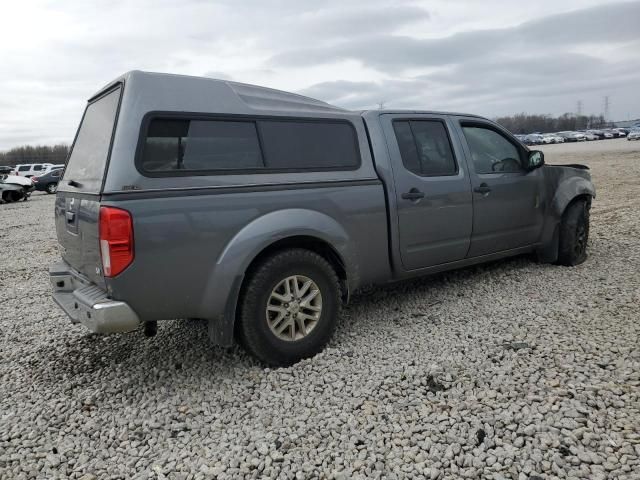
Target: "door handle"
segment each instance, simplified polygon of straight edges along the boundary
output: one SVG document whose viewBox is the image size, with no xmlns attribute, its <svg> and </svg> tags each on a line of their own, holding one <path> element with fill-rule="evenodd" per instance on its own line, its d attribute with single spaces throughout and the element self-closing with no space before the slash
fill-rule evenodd
<svg viewBox="0 0 640 480">
<path fill-rule="evenodd" d="M 403 193 L 401 196 L 402 199 L 408 199 L 406 200 L 416 201 L 421 199 L 425 197 L 425 194 L 417 189 L 416 188 L 412 188 L 409 192 Z"/>
<path fill-rule="evenodd" d="M 75 213 L 71 212 L 66 212 L 66 219 L 68 223 L 72 223 L 74 221 L 75 217 Z"/>
<path fill-rule="evenodd" d="M 491 188 L 485 183 L 483 183 L 479 186 L 475 188 L 474 187 L 474 192 L 479 193 L 485 195 L 491 192 Z"/>
</svg>

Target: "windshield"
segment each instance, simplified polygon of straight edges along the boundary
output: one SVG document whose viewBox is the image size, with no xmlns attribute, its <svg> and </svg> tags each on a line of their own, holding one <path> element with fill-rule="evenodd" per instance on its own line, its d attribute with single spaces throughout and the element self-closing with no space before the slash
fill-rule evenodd
<svg viewBox="0 0 640 480">
<path fill-rule="evenodd" d="M 99 193 L 101 186 L 110 146 L 121 89 L 118 87 L 88 105 L 77 134 L 59 190 L 72 191 L 79 191 L 91 193 Z"/>
</svg>

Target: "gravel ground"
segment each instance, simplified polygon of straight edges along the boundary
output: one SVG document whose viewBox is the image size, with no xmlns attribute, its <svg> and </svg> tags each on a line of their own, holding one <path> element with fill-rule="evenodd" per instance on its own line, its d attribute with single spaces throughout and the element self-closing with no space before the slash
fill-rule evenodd
<svg viewBox="0 0 640 480">
<path fill-rule="evenodd" d="M 157 337 L 148 340 L 139 333 L 97 337 L 70 323 L 50 299 L 46 266 L 58 257 L 52 219 L 53 197 L 36 193 L 30 202 L 0 206 L 0 478 L 259 478 L 514 478 L 640 478 L 640 161 L 640 142 L 613 140 L 577 145 L 544 146 L 548 162 L 585 162 L 591 166 L 599 195 L 593 207 L 589 260 L 579 268 L 535 264 L 528 258 L 512 259 L 388 287 L 369 289 L 354 298 L 328 350 L 288 369 L 265 370 L 238 349 L 211 348 L 202 322 L 162 322 Z"/>
</svg>

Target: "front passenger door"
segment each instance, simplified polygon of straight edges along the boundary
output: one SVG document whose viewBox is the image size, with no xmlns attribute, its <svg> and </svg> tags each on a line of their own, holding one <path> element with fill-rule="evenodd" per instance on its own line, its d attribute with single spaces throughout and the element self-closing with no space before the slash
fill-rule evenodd
<svg viewBox="0 0 640 480">
<path fill-rule="evenodd" d="M 530 171 L 524 168 L 527 151 L 498 127 L 491 123 L 474 119 L 469 121 L 462 120 L 460 124 L 471 174 L 473 194 L 473 230 L 468 257 L 470 258 L 532 245 L 538 242 L 541 234 L 544 218 L 543 174 L 541 169 Z"/>
</svg>

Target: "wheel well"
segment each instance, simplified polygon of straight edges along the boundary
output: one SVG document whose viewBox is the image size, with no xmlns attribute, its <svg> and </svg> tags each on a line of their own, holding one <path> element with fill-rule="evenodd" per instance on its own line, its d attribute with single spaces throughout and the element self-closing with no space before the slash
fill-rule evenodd
<svg viewBox="0 0 640 480">
<path fill-rule="evenodd" d="M 252 260 L 245 273 L 245 279 L 251 275 L 253 269 L 265 258 L 277 252 L 291 248 L 303 248 L 315 252 L 327 260 L 334 269 L 340 281 L 343 299 L 345 302 L 348 298 L 348 288 L 346 268 L 342 259 L 336 250 L 328 243 L 315 237 L 307 236 L 292 236 L 277 241 L 265 248 Z"/>
<path fill-rule="evenodd" d="M 592 196 L 587 193 L 583 193 L 578 195 L 571 199 L 571 200 L 565 207 L 562 213 L 563 217 L 567 211 L 570 206 L 579 201 L 583 200 L 587 202 L 587 207 L 589 210 L 591 206 Z"/>
</svg>

